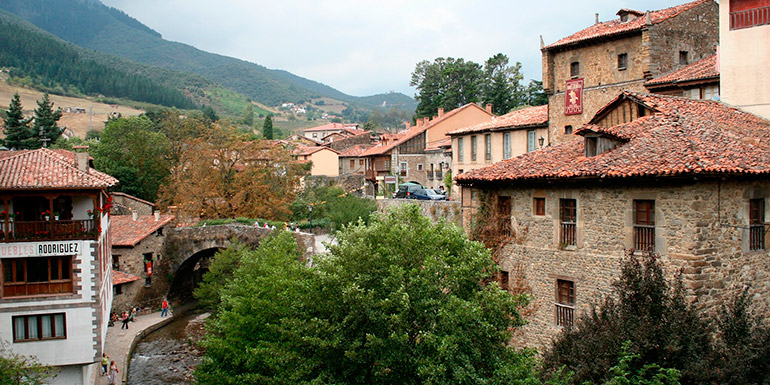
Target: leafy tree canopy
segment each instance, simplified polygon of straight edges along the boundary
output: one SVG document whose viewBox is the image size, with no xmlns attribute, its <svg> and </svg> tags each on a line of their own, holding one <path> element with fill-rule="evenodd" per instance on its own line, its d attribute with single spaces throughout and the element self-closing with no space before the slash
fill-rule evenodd
<svg viewBox="0 0 770 385">
<path fill-rule="evenodd" d="M 316 266 L 310 267 L 300 261 L 293 235 L 285 231 L 263 242 L 256 251 L 243 253 L 240 265 L 220 293 L 222 303 L 210 326 L 211 333 L 205 341 L 206 356 L 195 372 L 200 384 L 290 383 L 379 384 L 483 384 L 538 383 L 531 353 L 516 350 L 506 345 L 513 328 L 522 324 L 516 308 L 526 303 L 526 298 L 503 291 L 495 284 L 483 285 L 495 268 L 489 253 L 480 243 L 469 241 L 460 229 L 445 222 L 434 223 L 420 214 L 416 206 L 408 205 L 374 217 L 370 225 L 357 224 L 346 228 L 339 234 L 339 245 L 331 246 L 329 254 L 315 261 Z"/>
<path fill-rule="evenodd" d="M 41 364 L 33 357 L 29 357 L 15 354 L 8 350 L 5 343 L 0 342 L 0 385 L 40 385 L 47 384 L 49 380 L 55 376 L 55 372 L 53 368 Z"/>
</svg>

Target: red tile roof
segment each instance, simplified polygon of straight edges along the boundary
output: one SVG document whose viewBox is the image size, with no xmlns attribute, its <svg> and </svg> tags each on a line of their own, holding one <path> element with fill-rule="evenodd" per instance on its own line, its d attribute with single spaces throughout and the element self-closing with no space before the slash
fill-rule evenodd
<svg viewBox="0 0 770 385">
<path fill-rule="evenodd" d="M 428 122 L 420 126 L 413 126 L 408 130 L 399 134 L 398 139 L 386 145 L 381 145 L 375 146 L 366 151 L 362 156 L 383 155 L 399 145 L 400 145 L 426 131 L 431 127 L 455 115 L 468 108 L 477 108 L 488 113 L 492 116 L 494 116 L 481 107 L 474 103 L 470 103 L 454 109 L 446 113 L 439 117 L 435 117 Z"/>
<path fill-rule="evenodd" d="M 113 285 L 116 285 L 123 284 L 135 281 L 141 279 L 140 277 L 126 273 L 121 272 L 116 270 L 112 270 L 113 276 Z"/>
<path fill-rule="evenodd" d="M 343 151 L 339 154 L 339 157 L 357 157 L 364 153 L 367 149 L 368 149 L 373 146 L 372 145 L 368 145 L 360 144 L 348 148 Z"/>
<path fill-rule="evenodd" d="M 646 87 L 655 86 L 652 88 L 680 83 L 711 79 L 718 80 L 720 76 L 717 66 L 717 56 L 715 54 L 693 63 L 685 67 L 664 74 L 645 83 Z"/>
<path fill-rule="evenodd" d="M 458 175 L 456 179 L 459 184 L 468 184 L 488 182 L 539 180 L 568 180 L 578 178 L 622 178 L 648 176 L 667 176 L 701 174 L 770 174 L 770 121 L 718 102 L 631 92 L 626 91 L 600 111 L 595 118 L 625 99 L 642 104 L 653 110 L 652 114 L 627 123 L 605 128 L 589 123 L 575 133 L 581 135 L 593 132 L 611 136 L 624 143 L 618 147 L 595 156 L 586 157 L 584 151 L 584 137 L 578 136 L 564 144 L 529 153 L 483 168 Z"/>
<path fill-rule="evenodd" d="M 490 131 L 494 131 L 541 126 L 546 126 L 548 122 L 548 105 L 541 105 L 543 106 L 526 107 L 518 110 L 512 111 L 504 115 L 492 117 L 492 120 L 485 122 L 476 125 L 458 129 L 448 133 L 447 135 L 459 135 L 471 133 Z"/>
<path fill-rule="evenodd" d="M 133 215 L 113 215 L 110 220 L 113 246 L 120 246 L 133 247 L 157 230 L 171 222 L 175 217 L 172 215 L 161 215 L 159 220 L 155 221 L 154 215 L 139 215 L 137 220 L 133 220 Z"/>
<path fill-rule="evenodd" d="M 293 151 L 293 155 L 298 155 L 296 156 L 305 155 L 309 155 L 313 154 L 322 150 L 328 150 L 339 154 L 339 152 L 335 150 L 328 147 L 322 146 L 297 146 L 297 148 Z"/>
<path fill-rule="evenodd" d="M 437 151 L 446 149 L 447 147 L 451 148 L 451 139 L 450 137 L 446 137 L 433 143 L 427 143 L 426 146 L 425 151 Z"/>
<path fill-rule="evenodd" d="M 322 131 L 337 130 L 354 129 L 358 126 L 355 124 L 331 123 L 323 125 L 314 127 L 302 130 L 305 132 L 311 132 Z"/>
<path fill-rule="evenodd" d="M 89 167 L 87 172 L 79 169 L 75 163 L 75 154 L 64 150 L 51 150 L 42 148 L 35 150 L 7 151 L 0 151 L 0 189 L 72 189 L 76 188 L 89 189 L 99 189 L 111 187 L 117 184 L 118 180 L 108 175 Z"/>
<path fill-rule="evenodd" d="M 619 18 L 593 25 L 544 47 L 544 49 L 549 50 L 555 48 L 588 41 L 594 39 L 616 35 L 634 31 L 641 31 L 646 25 L 646 15 L 624 22 L 622 22 Z M 650 19 L 652 24 L 657 24 L 676 16 L 682 12 L 690 9 L 696 6 L 714 0 L 698 0 L 692 2 L 660 10 L 650 12 Z M 633 11 L 631 13 L 639 14 L 641 12 Z"/>
</svg>

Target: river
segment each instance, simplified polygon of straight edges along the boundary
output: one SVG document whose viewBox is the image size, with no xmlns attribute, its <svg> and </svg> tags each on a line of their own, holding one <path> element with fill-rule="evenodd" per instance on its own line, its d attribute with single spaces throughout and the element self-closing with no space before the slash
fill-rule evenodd
<svg viewBox="0 0 770 385">
<path fill-rule="evenodd" d="M 200 360 L 201 352 L 193 346 L 192 341 L 198 339 L 202 334 L 202 325 L 208 313 L 201 314 L 193 311 L 176 316 L 173 321 L 143 338 L 135 347 L 129 366 L 127 384 L 136 385 L 193 384 L 192 372 Z"/>
</svg>

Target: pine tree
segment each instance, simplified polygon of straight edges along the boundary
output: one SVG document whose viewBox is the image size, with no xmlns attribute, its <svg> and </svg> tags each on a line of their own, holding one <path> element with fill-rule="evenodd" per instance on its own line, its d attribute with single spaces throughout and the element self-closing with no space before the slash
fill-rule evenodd
<svg viewBox="0 0 770 385">
<path fill-rule="evenodd" d="M 17 92 L 11 100 L 8 110 L 3 111 L 3 116 L 4 130 L 6 137 L 3 143 L 7 148 L 19 150 L 26 149 L 31 149 L 35 147 L 36 139 L 32 130 L 29 126 L 30 119 L 24 117 L 19 94 Z"/>
<path fill-rule="evenodd" d="M 272 140 L 273 138 L 273 128 L 272 119 L 270 115 L 266 116 L 266 117 L 264 122 L 262 131 L 264 139 Z"/>
<path fill-rule="evenodd" d="M 48 93 L 45 93 L 42 100 L 37 102 L 38 108 L 34 110 L 35 118 L 34 116 L 33 133 L 37 135 L 41 141 L 40 145 L 45 146 L 53 144 L 56 142 L 63 132 L 65 128 L 59 128 L 57 122 L 62 116 L 61 108 L 53 109 L 53 102 L 50 101 Z"/>
</svg>

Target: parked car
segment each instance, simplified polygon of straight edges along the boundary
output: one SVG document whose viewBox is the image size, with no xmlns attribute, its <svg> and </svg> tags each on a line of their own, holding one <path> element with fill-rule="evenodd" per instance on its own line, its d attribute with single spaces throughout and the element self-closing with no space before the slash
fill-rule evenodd
<svg viewBox="0 0 770 385">
<path fill-rule="evenodd" d="M 410 196 L 411 199 L 426 200 L 445 200 L 447 199 L 445 195 L 440 193 L 433 189 L 427 189 L 423 188 L 416 191 L 412 194 Z"/>
<path fill-rule="evenodd" d="M 418 183 L 412 182 L 408 182 L 400 185 L 398 191 L 394 194 L 393 198 L 407 198 L 417 191 L 425 188 Z"/>
</svg>

